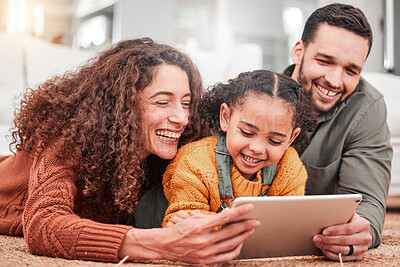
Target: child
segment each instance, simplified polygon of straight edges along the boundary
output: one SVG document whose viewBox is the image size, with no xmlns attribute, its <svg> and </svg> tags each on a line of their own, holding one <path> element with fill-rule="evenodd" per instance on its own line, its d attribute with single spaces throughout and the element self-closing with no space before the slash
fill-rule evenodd
<svg viewBox="0 0 400 267">
<path fill-rule="evenodd" d="M 226 84 L 218 84 L 207 92 L 200 105 L 199 112 L 210 125 L 221 136 L 210 136 L 182 147 L 175 158 L 169 165 L 163 177 L 163 183 L 165 194 L 169 204 L 163 223 L 164 228 L 179 210 L 193 211 L 198 210 L 205 214 L 213 214 L 226 207 L 230 206 L 234 198 L 241 196 L 275 196 L 304 195 L 307 173 L 295 149 L 290 146 L 298 136 L 297 146 L 304 145 L 307 131 L 312 131 L 316 123 L 316 119 L 309 110 L 307 98 L 302 95 L 303 90 L 299 84 L 287 76 L 265 70 L 258 70 L 250 72 L 241 73 L 236 79 Z"/>
</svg>

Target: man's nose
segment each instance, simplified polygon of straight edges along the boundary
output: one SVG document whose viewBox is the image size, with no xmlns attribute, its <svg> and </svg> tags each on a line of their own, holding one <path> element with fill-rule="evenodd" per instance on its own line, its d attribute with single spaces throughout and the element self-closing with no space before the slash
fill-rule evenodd
<svg viewBox="0 0 400 267">
<path fill-rule="evenodd" d="M 343 83 L 343 69 L 340 67 L 336 67 L 332 69 L 331 69 L 329 73 L 325 76 L 325 78 L 332 88 L 341 88 Z"/>
</svg>

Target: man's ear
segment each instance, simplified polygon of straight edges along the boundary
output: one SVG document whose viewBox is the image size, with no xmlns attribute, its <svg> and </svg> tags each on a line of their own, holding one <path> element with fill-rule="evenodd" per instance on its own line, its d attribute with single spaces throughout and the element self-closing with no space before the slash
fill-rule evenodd
<svg viewBox="0 0 400 267">
<path fill-rule="evenodd" d="M 299 134 L 300 134 L 301 130 L 299 127 L 296 127 L 292 132 L 289 142 L 287 147 L 288 147 L 292 144 Z"/>
<path fill-rule="evenodd" d="M 296 66 L 299 66 L 301 63 L 304 53 L 304 44 L 302 40 L 299 40 L 294 46 L 292 50 L 291 55 L 293 61 Z"/>
<path fill-rule="evenodd" d="M 230 115 L 230 110 L 229 106 L 225 103 L 222 103 L 220 109 L 220 118 L 219 116 L 220 122 L 220 126 L 222 131 L 227 132 L 229 123 Z"/>
</svg>

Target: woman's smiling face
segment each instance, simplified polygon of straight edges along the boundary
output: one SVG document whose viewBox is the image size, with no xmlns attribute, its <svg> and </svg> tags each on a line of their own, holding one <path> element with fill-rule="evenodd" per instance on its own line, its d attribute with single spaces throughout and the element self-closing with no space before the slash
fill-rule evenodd
<svg viewBox="0 0 400 267">
<path fill-rule="evenodd" d="M 142 113 L 141 127 L 142 137 L 144 146 L 143 159 L 152 153 L 163 159 L 170 159 L 174 158 L 177 152 L 178 141 L 189 121 L 191 100 L 191 93 L 187 73 L 178 66 L 166 64 L 163 64 L 158 67 L 157 74 L 152 83 L 139 93 L 139 107 Z"/>
</svg>

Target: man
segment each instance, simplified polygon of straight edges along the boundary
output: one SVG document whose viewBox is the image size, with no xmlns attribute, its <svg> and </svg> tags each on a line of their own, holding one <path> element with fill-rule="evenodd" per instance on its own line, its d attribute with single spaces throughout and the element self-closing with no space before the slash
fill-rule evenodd
<svg viewBox="0 0 400 267">
<path fill-rule="evenodd" d="M 321 235 L 316 235 L 313 240 L 316 246 L 320 248 L 326 257 L 333 260 L 339 260 L 339 253 L 344 261 L 360 260 L 368 249 L 379 245 L 385 216 L 386 201 L 390 177 L 392 150 L 389 143 L 390 135 L 386 120 L 386 108 L 383 96 L 360 76 L 364 64 L 372 46 L 372 33 L 369 23 L 361 10 L 345 4 L 331 4 L 315 11 L 307 20 L 301 40 L 296 43 L 292 50 L 292 57 L 294 64 L 286 69 L 285 73 L 300 83 L 311 98 L 314 112 L 318 117 L 318 128 L 311 134 L 311 144 L 303 151 L 299 152 L 309 175 L 305 194 L 360 193 L 364 199 L 348 223 L 326 228 Z"/>
</svg>

